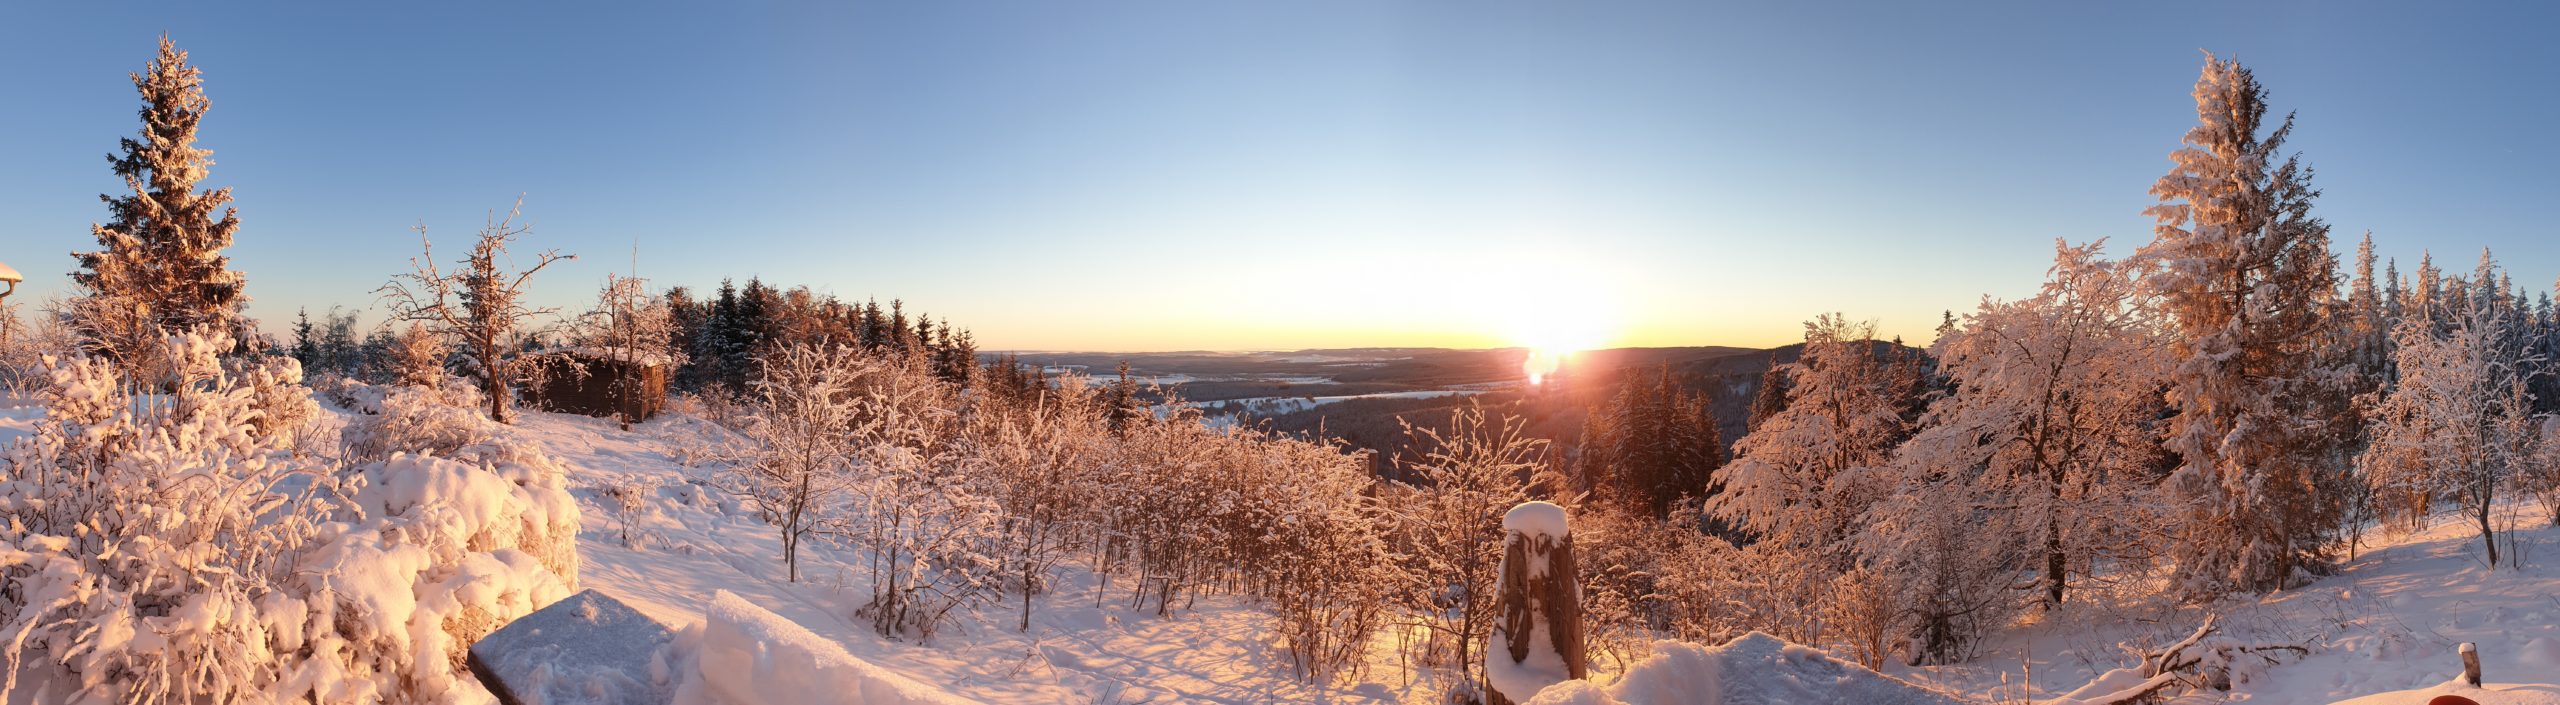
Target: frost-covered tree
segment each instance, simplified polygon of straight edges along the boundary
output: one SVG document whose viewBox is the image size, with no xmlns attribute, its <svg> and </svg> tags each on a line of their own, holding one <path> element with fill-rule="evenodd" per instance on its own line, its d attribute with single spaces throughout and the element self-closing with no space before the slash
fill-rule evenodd
<svg viewBox="0 0 2560 705">
<path fill-rule="evenodd" d="M 208 327 L 232 334 L 246 300 L 241 273 L 230 270 L 222 251 L 231 244 L 239 225 L 229 189 L 197 190 L 212 163 L 211 151 L 195 146 L 200 121 L 211 104 L 202 91 L 202 73 L 163 35 L 156 58 L 131 79 L 143 98 L 141 134 L 121 140 L 121 153 L 107 158 L 132 193 L 100 196 L 112 212 L 109 222 L 92 226 L 101 250 L 74 254 L 80 267 L 71 274 L 79 294 L 67 307 L 87 349 L 122 361 L 170 333 Z"/>
<path fill-rule="evenodd" d="M 1527 479 L 1542 463 L 1547 443 L 1526 435 L 1524 420 L 1511 417 L 1490 418 L 1482 408 L 1472 403 L 1453 412 L 1445 434 L 1435 426 L 1404 423 L 1405 445 L 1412 451 L 1400 463 L 1403 477 L 1411 478 L 1410 490 L 1397 502 L 1412 565 L 1407 571 L 1417 584 L 1405 594 L 1417 602 L 1406 606 L 1424 616 L 1432 633 L 1426 643 L 1425 662 L 1457 670 L 1453 683 L 1472 683 L 1480 659 L 1474 648 L 1486 637 L 1497 618 L 1496 588 L 1503 549 L 1503 514 L 1528 499 Z"/>
<path fill-rule="evenodd" d="M 2445 331 L 2414 317 L 2394 329 L 2400 380 L 2369 412 L 2374 435 L 2371 447 L 2359 460 L 2365 475 L 2389 486 L 2425 496 L 2446 492 L 2460 499 L 2467 515 L 2478 523 L 2488 564 L 2496 566 L 2500 557 L 2490 512 L 2518 469 L 2536 462 L 2535 421 L 2528 408 L 2524 369 L 2535 362 L 2524 348 L 2504 335 L 2513 322 L 2503 308 L 2479 305 L 2453 321 Z"/>
<path fill-rule="evenodd" d="M 2132 267 L 2101 258 L 2103 241 L 2077 246 L 2060 243 L 2046 283 L 2035 296 L 2012 302 L 1987 301 L 1934 345 L 1953 392 L 1930 407 L 1923 429 L 1899 451 L 1908 489 L 1939 481 L 1971 484 L 1966 501 L 2009 514 L 1975 539 L 2017 543 L 2015 556 L 2034 556 L 2044 604 L 2054 607 L 2065 599 L 2072 571 L 2090 572 L 2100 558 L 2137 554 L 2143 525 L 2154 519 L 2148 499 L 2159 451 L 2155 423 L 2162 405 L 2160 392 L 2166 373 L 2163 338 Z M 1944 503 L 1905 504 L 1922 514 L 1953 514 Z"/>
<path fill-rule="evenodd" d="M 851 466 L 856 448 L 850 434 L 860 412 L 853 401 L 865 376 L 875 373 L 878 363 L 863 359 L 859 352 L 839 346 L 795 345 L 767 354 L 753 400 L 754 415 L 744 429 L 750 442 L 724 482 L 748 501 L 779 533 L 787 581 L 798 581 L 800 547 L 807 538 L 842 520 L 842 508 L 837 506 L 854 488 Z"/>
<path fill-rule="evenodd" d="M 963 455 L 953 447 L 959 420 L 955 392 L 933 375 L 923 359 L 913 355 L 885 356 L 864 352 L 870 369 L 855 385 L 846 401 L 852 408 L 845 436 L 853 453 L 851 511 L 843 532 L 868 551 L 873 597 L 858 610 L 885 636 L 909 635 L 928 641 L 951 611 L 992 600 L 1008 572 L 1000 506 L 982 487 L 948 468 Z"/>
<path fill-rule="evenodd" d="M 422 256 L 412 259 L 413 272 L 397 275 L 376 292 L 390 303 L 393 319 L 425 322 L 458 342 L 471 367 L 470 372 L 480 383 L 490 419 L 503 423 L 513 423 L 511 384 L 522 330 L 527 321 L 558 312 L 556 308 L 527 306 L 522 300 L 523 288 L 533 275 L 555 263 L 575 257 L 550 250 L 539 253 L 533 266 L 514 272 L 507 245 L 530 229 L 515 223 L 522 205 L 521 197 L 504 218 L 492 217 L 480 232 L 461 268 L 447 275 L 437 267 L 423 224 L 417 228 L 422 244 Z"/>
<path fill-rule="evenodd" d="M 1021 599 L 1018 629 L 1028 631 L 1035 597 L 1049 591 L 1054 567 L 1084 542 L 1088 532 L 1082 520 L 1099 497 L 1099 467 L 1107 455 L 1102 439 L 1107 437 L 1094 395 L 1083 377 L 1068 377 L 1055 387 L 1030 390 L 1022 395 L 977 395 L 962 441 L 967 472 L 984 480 L 1003 514 L 1001 529 L 1007 577 Z"/>
<path fill-rule="evenodd" d="M 2169 426 L 2168 445 L 2183 461 L 2169 482 L 2179 498 L 2179 517 L 2170 547 L 2181 591 L 2194 595 L 2278 588 L 2299 571 L 2324 566 L 2323 531 L 2332 525 L 2333 503 L 2321 494 L 2337 442 L 2321 409 L 2323 395 L 2336 395 L 2315 348 L 2327 344 L 2336 265 L 2328 248 L 2327 225 L 2309 212 L 2317 192 L 2298 157 L 2280 153 L 2293 119 L 2266 130 L 2266 94 L 2249 69 L 2209 55 L 2194 90 L 2199 123 L 2170 157 L 2176 166 L 2151 189 L 2161 202 L 2145 211 L 2157 219 L 2156 238 L 2137 255 L 2155 271 L 2148 277 L 2172 326 L 2173 371 L 2167 396 L 2176 413 Z"/>
<path fill-rule="evenodd" d="M 1887 358 L 1870 322 L 1854 323 L 1837 314 L 1827 314 L 1807 323 L 1801 358 L 1780 368 L 1787 391 L 1784 408 L 1766 418 L 1736 445 L 1735 459 L 1716 473 L 1724 489 L 1706 502 L 1713 514 L 1764 540 L 1804 553 L 1807 559 L 1845 569 L 1849 558 L 1848 544 L 1866 510 L 1892 489 L 1882 471 L 1892 449 L 1906 437 L 1909 429 L 1901 410 L 1912 384 L 1911 367 Z"/>
</svg>

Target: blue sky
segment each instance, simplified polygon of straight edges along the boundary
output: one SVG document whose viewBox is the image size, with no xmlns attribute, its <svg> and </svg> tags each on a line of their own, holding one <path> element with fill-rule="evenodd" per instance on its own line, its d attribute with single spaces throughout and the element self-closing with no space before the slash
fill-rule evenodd
<svg viewBox="0 0 2560 705">
<path fill-rule="evenodd" d="M 2147 190 L 2193 117 L 2189 92 L 2205 48 L 2247 63 L 2301 121 L 2293 143 L 2315 168 L 2342 257 L 2364 229 L 2405 266 L 2424 248 L 2462 270 L 2488 245 L 2527 283 L 2560 276 L 2560 244 L 2547 213 L 2560 184 L 2559 10 L 2546 3 L 2270 3 L 1414 3 L 1366 1 L 812 4 L 686 3 L 10 4 L 0 14 L 0 255 L 33 278 L 20 302 L 55 294 L 117 181 L 100 158 L 137 127 L 131 84 L 163 31 L 192 53 L 214 102 L 200 144 L 217 151 L 210 184 L 234 187 L 244 226 L 232 254 L 271 329 L 302 307 L 372 306 L 371 291 L 415 254 L 418 222 L 454 252 L 488 212 L 525 193 L 531 245 L 583 255 L 539 282 L 542 302 L 578 308 L 606 272 L 632 267 L 658 283 L 710 288 L 724 276 L 806 285 L 844 297 L 895 297 L 974 329 L 989 348 L 1138 350 L 1512 344 L 1565 317 L 1602 344 L 1783 344 L 1815 313 L 1838 310 L 1922 340 L 1942 310 L 2032 291 L 2058 238 L 2111 237 L 2119 254 L 2150 238 Z"/>
</svg>

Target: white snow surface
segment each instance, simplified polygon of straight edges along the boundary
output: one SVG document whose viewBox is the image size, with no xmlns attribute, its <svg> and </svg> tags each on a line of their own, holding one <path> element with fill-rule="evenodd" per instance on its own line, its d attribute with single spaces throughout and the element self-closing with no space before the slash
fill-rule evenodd
<svg viewBox="0 0 2560 705">
<path fill-rule="evenodd" d="M 1756 631 L 1715 647 L 1672 641 L 1657 642 L 1652 655 L 1631 665 L 1616 682 L 1604 685 L 1588 681 L 1568 681 L 1545 689 L 1526 702 L 1530 705 L 1677 705 L 1700 704 L 1745 705 L 1958 705 L 1964 701 L 1833 658 L 1822 651 L 1786 642 Z"/>
<path fill-rule="evenodd" d="M 2560 685 L 2542 684 L 2505 685 L 2485 682 L 2484 687 L 2476 687 L 2454 680 L 2429 688 L 2387 692 L 2340 701 L 2335 705 L 2421 705 L 2441 696 L 2460 696 L 2482 705 L 2560 705 Z"/>
<path fill-rule="evenodd" d="M 706 611 L 698 665 L 711 694 L 727 705 L 976 705 L 970 701 L 856 658 L 838 644 L 724 590 L 717 593 Z"/>
<path fill-rule="evenodd" d="M 2255 705 L 2317 705 L 2344 702 L 2422 704 L 2435 694 L 2457 693 L 2487 704 L 2553 692 L 2560 682 L 2560 554 L 2560 533 L 2530 500 L 2520 498 L 2497 507 L 2498 526 L 2511 527 L 2524 567 L 2485 567 L 2476 525 L 2445 510 L 2418 531 L 2368 529 L 2365 547 L 2336 574 L 2275 594 L 2240 596 L 2205 605 L 2137 605 L 2104 609 L 2069 605 L 2057 616 L 2006 630 L 1990 639 L 1971 663 L 1917 668 L 1889 663 L 1886 672 L 1950 692 L 2017 698 L 2023 693 L 2040 704 L 2098 695 L 2122 688 L 2075 690 L 2133 662 L 2117 644 L 2163 646 L 2191 633 L 2208 613 L 2220 613 L 2220 635 L 2243 642 L 2306 645 L 2309 656 L 2236 662 L 2232 691 L 2191 693 L 2208 699 Z M 2458 648 L 2464 642 L 2477 643 L 2487 692 L 2444 690 L 2462 669 Z M 2131 686 L 2142 679 L 2119 673 L 2113 684 Z"/>
</svg>

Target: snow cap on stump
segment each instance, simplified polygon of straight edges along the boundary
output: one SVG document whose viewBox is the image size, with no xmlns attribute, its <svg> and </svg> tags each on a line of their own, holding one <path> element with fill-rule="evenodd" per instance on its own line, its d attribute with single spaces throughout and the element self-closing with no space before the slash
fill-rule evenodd
<svg viewBox="0 0 2560 705">
<path fill-rule="evenodd" d="M 1545 501 L 1533 501 L 1517 505 L 1506 513 L 1503 524 L 1506 531 L 1522 535 L 1561 538 L 1569 535 L 1569 524 L 1566 513 L 1562 507 Z"/>
</svg>

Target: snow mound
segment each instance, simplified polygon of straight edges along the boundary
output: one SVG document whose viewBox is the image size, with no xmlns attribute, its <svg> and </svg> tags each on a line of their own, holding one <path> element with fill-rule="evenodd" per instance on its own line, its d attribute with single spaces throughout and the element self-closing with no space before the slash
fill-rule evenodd
<svg viewBox="0 0 2560 705">
<path fill-rule="evenodd" d="M 698 665 L 712 695 L 728 705 L 976 705 L 972 702 L 851 656 L 840 644 L 823 638 L 796 624 L 724 590 L 717 592 L 705 613 Z"/>
<path fill-rule="evenodd" d="M 1531 705 L 1769 705 L 1834 703 L 1866 705 L 1955 705 L 1965 702 L 1834 658 L 1817 649 L 1792 644 L 1755 631 L 1716 648 L 1683 642 L 1656 642 L 1653 655 L 1630 666 L 1617 682 L 1604 686 L 1585 681 L 1569 681 L 1545 689 L 1527 703 Z"/>
<path fill-rule="evenodd" d="M 2414 705 L 2431 702 L 2434 698 L 2442 696 L 2456 696 L 2468 699 L 2481 705 L 2560 705 L 2560 685 L 2548 684 L 2503 684 L 2491 683 L 2483 687 L 2470 686 L 2458 678 L 2430 688 L 2385 692 L 2336 702 L 2334 705 Z"/>
<path fill-rule="evenodd" d="M 2518 663 L 2549 674 L 2560 674 L 2560 640 L 2555 640 L 2549 637 L 2536 637 L 2526 643 L 2518 653 Z"/>
</svg>

